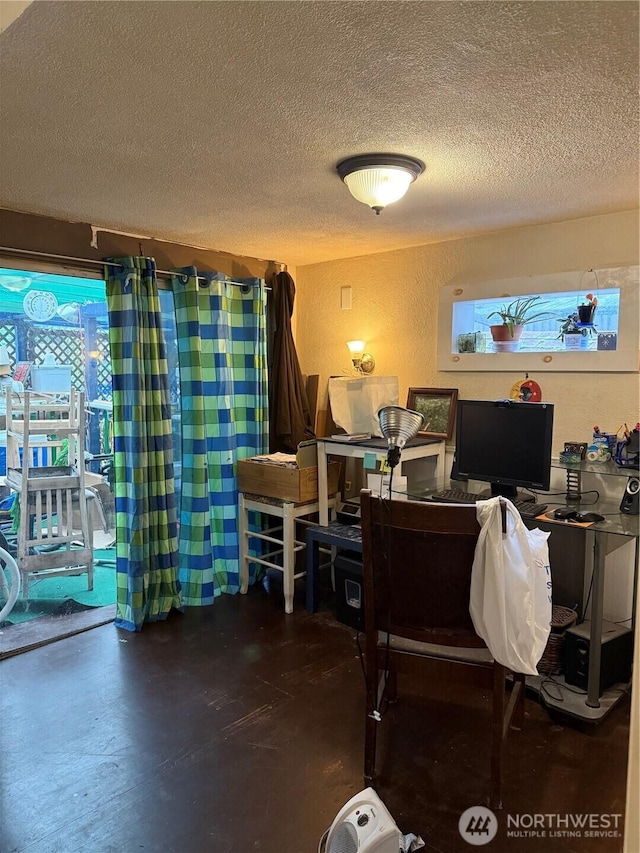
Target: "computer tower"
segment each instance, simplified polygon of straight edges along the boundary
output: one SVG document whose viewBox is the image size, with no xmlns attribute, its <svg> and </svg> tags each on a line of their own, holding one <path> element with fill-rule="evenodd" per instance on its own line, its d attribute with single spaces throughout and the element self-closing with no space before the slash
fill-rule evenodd
<svg viewBox="0 0 640 853">
<path fill-rule="evenodd" d="M 360 631 L 364 631 L 364 597 L 363 568 L 361 555 L 348 551 L 339 553 L 334 560 L 336 610 L 336 617 L 340 622 Z"/>
<path fill-rule="evenodd" d="M 604 620 L 602 625 L 600 681 L 599 694 L 615 683 L 627 683 L 631 676 L 633 648 L 633 632 L 629 629 Z M 587 691 L 590 651 L 590 621 L 584 622 L 566 630 L 563 653 L 564 657 L 564 671 L 566 683 Z"/>
</svg>

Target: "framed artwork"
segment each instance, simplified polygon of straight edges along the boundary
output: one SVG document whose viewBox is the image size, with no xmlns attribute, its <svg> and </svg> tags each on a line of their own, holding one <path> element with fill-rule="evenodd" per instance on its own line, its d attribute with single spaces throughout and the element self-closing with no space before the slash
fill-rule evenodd
<svg viewBox="0 0 640 853">
<path fill-rule="evenodd" d="M 419 435 L 449 440 L 453 437 L 458 389 L 428 388 L 408 388 L 407 408 L 421 413 L 424 417 L 424 424 Z"/>
</svg>

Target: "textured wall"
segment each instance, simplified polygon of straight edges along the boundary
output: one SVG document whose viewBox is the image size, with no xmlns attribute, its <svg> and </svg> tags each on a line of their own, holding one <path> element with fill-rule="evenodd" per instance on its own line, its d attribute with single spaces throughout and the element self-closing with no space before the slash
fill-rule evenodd
<svg viewBox="0 0 640 853">
<path fill-rule="evenodd" d="M 436 357 L 438 291 L 442 286 L 598 267 L 635 265 L 639 263 L 638 210 L 519 229 L 328 263 L 297 267 L 297 343 L 303 372 L 320 374 L 322 395 L 319 408 L 326 408 L 327 377 L 347 371 L 350 366 L 346 340 L 362 337 L 376 359 L 376 375 L 399 375 L 401 402 L 405 403 L 408 386 L 458 387 L 461 397 L 492 399 L 507 396 L 512 385 L 523 373 L 497 373 L 437 372 Z M 638 374 L 531 373 L 542 385 L 543 399 L 555 403 L 554 449 L 562 448 L 562 441 L 589 438 L 594 423 L 607 430 L 615 430 L 622 421 L 636 421 L 639 409 Z M 340 309 L 340 287 L 352 286 L 353 307 L 349 311 Z"/>
</svg>

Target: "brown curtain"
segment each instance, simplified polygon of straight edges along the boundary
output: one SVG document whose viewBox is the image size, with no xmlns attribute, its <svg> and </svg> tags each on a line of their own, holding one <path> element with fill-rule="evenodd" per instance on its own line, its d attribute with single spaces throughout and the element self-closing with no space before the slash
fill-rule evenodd
<svg viewBox="0 0 640 853">
<path fill-rule="evenodd" d="M 277 274 L 271 283 L 272 289 L 268 306 L 269 338 L 269 398 L 270 452 L 294 452 L 301 441 L 315 438 L 305 386 L 299 364 L 292 333 L 291 322 L 295 296 L 295 284 L 290 274 L 284 271 Z"/>
</svg>

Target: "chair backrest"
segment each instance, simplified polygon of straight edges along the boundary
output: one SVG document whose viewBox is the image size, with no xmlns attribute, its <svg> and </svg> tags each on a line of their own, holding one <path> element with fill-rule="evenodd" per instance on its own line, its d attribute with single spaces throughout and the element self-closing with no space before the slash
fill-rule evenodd
<svg viewBox="0 0 640 853">
<path fill-rule="evenodd" d="M 486 645 L 475 633 L 469 612 L 471 570 L 480 527 L 476 517 L 476 506 L 382 499 L 363 489 L 361 496 L 364 586 L 366 631 L 384 631 L 402 637 L 435 644 L 471 648 L 481 648 Z"/>
</svg>

